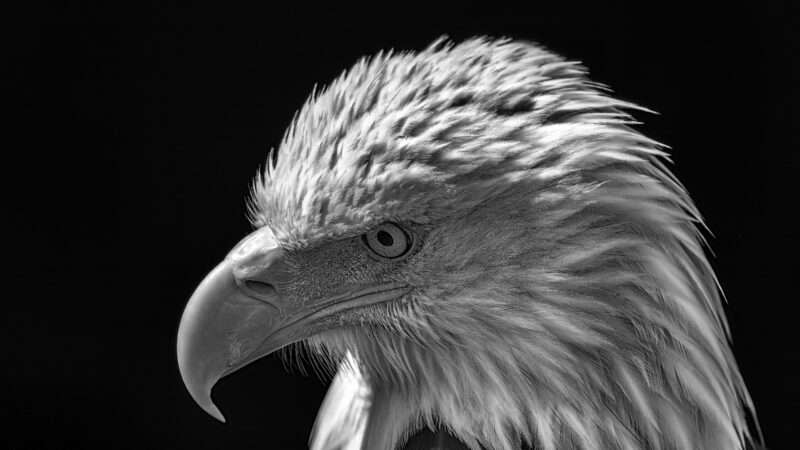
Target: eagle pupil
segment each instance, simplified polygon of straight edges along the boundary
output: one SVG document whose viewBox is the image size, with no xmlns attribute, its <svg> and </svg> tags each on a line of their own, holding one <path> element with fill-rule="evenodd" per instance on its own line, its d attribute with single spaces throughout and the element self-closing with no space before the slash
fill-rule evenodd
<svg viewBox="0 0 800 450">
<path fill-rule="evenodd" d="M 390 233 L 382 230 L 377 233 L 376 237 L 378 241 L 379 242 L 383 245 L 389 247 L 393 245 L 394 241 Z"/>
</svg>

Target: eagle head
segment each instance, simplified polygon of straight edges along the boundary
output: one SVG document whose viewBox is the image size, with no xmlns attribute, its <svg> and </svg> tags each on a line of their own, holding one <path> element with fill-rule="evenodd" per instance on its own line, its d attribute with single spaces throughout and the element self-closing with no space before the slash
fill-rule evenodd
<svg viewBox="0 0 800 450">
<path fill-rule="evenodd" d="M 753 407 L 729 346 L 729 332 L 715 275 L 704 254 L 700 215 L 680 183 L 667 169 L 665 148 L 630 127 L 635 123 L 627 111 L 643 108 L 612 98 L 604 86 L 588 80 L 583 67 L 528 42 L 477 38 L 455 45 L 439 40 L 420 53 L 384 53 L 362 60 L 321 92 L 312 94 L 290 125 L 278 151 L 254 180 L 249 211 L 254 228 L 201 283 L 186 307 L 178 333 L 178 359 L 183 380 L 194 399 L 213 416 L 223 418 L 209 397 L 216 380 L 280 348 L 301 350 L 315 366 L 338 374 L 315 427 L 314 448 L 395 448 L 420 427 L 446 430 L 471 448 L 511 449 L 526 445 L 544 449 L 653 448 L 740 448 L 750 439 L 745 412 Z M 358 388 L 347 391 L 345 379 Z"/>
</svg>

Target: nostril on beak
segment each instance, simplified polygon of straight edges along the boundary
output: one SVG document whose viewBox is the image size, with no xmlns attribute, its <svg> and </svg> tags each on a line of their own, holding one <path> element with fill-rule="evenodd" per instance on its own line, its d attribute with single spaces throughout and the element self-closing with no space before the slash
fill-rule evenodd
<svg viewBox="0 0 800 450">
<path fill-rule="evenodd" d="M 246 290 L 253 294 L 255 296 L 259 298 L 264 298 L 271 297 L 276 295 L 276 291 L 275 287 L 271 284 L 266 282 L 250 279 L 246 279 L 243 284 Z"/>
</svg>

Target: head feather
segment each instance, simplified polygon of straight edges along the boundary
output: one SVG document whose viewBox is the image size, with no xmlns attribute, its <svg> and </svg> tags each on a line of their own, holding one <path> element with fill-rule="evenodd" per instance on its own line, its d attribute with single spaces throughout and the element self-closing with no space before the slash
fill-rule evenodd
<svg viewBox="0 0 800 450">
<path fill-rule="evenodd" d="M 453 45 L 441 39 L 420 53 L 384 53 L 364 59 L 322 91 L 313 94 L 292 121 L 278 152 L 254 184 L 251 213 L 255 225 L 270 227 L 282 246 L 300 249 L 361 232 L 385 220 L 406 221 L 424 231 L 424 245 L 398 276 L 417 288 L 409 299 L 373 313 L 371 326 L 345 328 L 315 336 L 307 343 L 319 354 L 335 359 L 352 351 L 373 386 L 371 418 L 364 441 L 395 445 L 418 426 L 445 427 L 471 447 L 514 448 L 524 442 L 542 448 L 741 448 L 750 438 L 745 411 L 754 409 L 728 343 L 729 333 L 716 277 L 704 253 L 700 215 L 682 185 L 666 168 L 666 147 L 634 131 L 628 110 L 644 109 L 610 97 L 604 87 L 587 79 L 583 68 L 531 43 L 480 38 Z"/>
</svg>

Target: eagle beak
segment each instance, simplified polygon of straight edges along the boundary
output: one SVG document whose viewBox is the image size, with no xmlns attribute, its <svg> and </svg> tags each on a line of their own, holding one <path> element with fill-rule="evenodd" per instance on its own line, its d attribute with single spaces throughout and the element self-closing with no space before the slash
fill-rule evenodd
<svg viewBox="0 0 800 450">
<path fill-rule="evenodd" d="M 407 288 L 393 284 L 366 286 L 337 286 L 330 289 L 337 294 L 307 301 L 290 300 L 280 289 L 290 284 L 290 274 L 285 261 L 285 251 L 277 245 L 269 229 L 260 229 L 242 240 L 226 257 L 224 261 L 211 271 L 195 290 L 184 310 L 177 334 L 177 352 L 179 369 L 185 386 L 198 405 L 215 418 L 224 422 L 224 418 L 211 399 L 211 390 L 217 381 L 256 360 L 292 343 L 303 339 L 325 327 L 314 326 L 321 320 L 346 310 L 389 301 L 409 292 Z"/>
<path fill-rule="evenodd" d="M 218 380 L 228 374 L 289 343 L 290 336 L 280 332 L 282 310 L 281 299 L 274 287 L 286 273 L 282 262 L 283 250 L 276 246 L 270 234 L 259 230 L 242 240 L 227 256 L 224 261 L 211 271 L 195 290 L 184 310 L 177 334 L 177 353 L 180 372 L 184 383 L 193 398 L 201 408 L 220 421 L 225 421 L 220 411 L 213 403 L 210 396 L 211 390 Z"/>
</svg>

